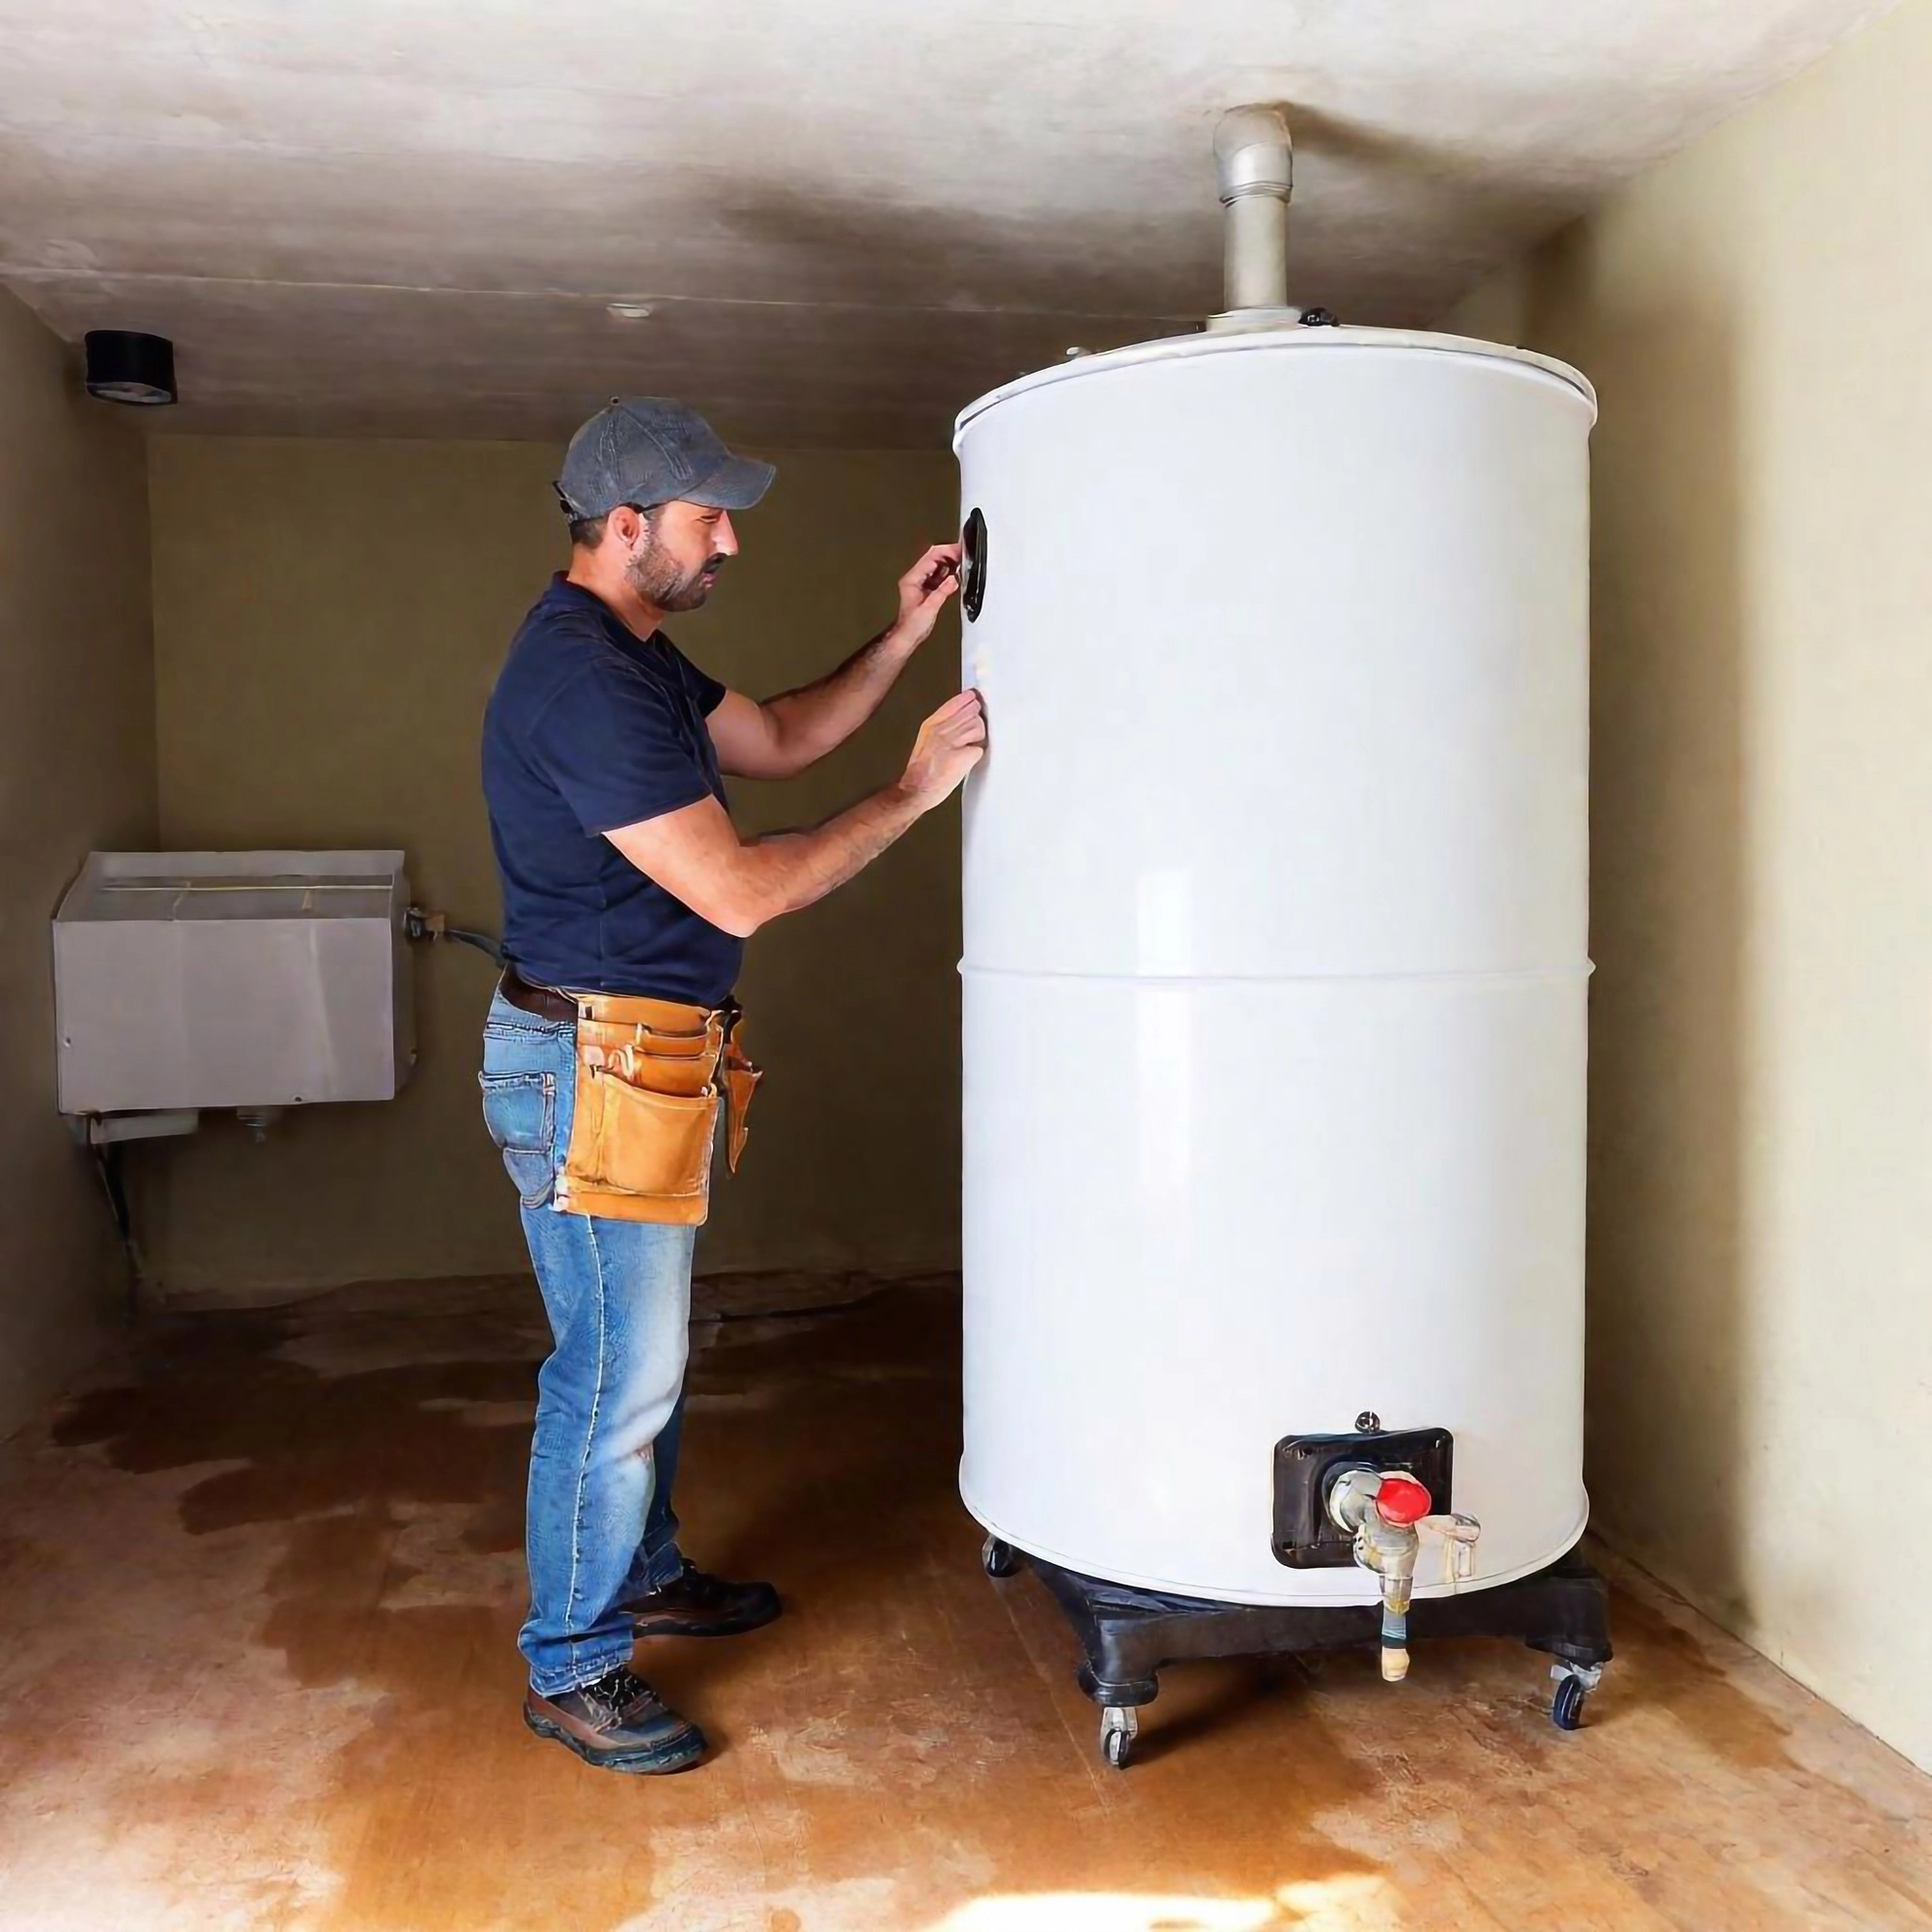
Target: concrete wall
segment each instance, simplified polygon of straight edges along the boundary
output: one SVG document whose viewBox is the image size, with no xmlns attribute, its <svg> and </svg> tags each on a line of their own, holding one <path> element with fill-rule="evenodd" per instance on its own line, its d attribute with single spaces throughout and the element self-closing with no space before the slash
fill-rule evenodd
<svg viewBox="0 0 1932 1932">
<path fill-rule="evenodd" d="M 1569 357 L 1599 384 L 1604 413 L 1595 440 L 1593 1040 L 1589 1455 L 1597 1520 L 1620 1546 L 1921 1764 L 1932 1766 L 1932 1631 L 1916 1607 L 1932 1587 L 1932 1543 L 1918 1533 L 1932 1495 L 1932 560 L 1925 478 L 1932 425 L 1924 333 L 1931 311 L 1932 0 L 1917 0 L 1651 175 L 1462 305 L 1445 326 Z"/>
<path fill-rule="evenodd" d="M 0 1435 L 10 1431 L 89 1354 L 128 1293 L 106 1203 L 88 1159 L 56 1114 L 49 918 L 89 848 L 150 843 L 156 812 L 152 659 L 148 608 L 148 519 L 142 446 L 121 412 L 87 400 L 70 375 L 63 347 L 14 297 L 0 292 L 0 1168 L 7 1205 L 0 1214 Z"/>
<path fill-rule="evenodd" d="M 515 626 L 567 553 L 550 483 L 559 452 L 532 445 L 205 439 L 157 438 L 151 450 L 162 836 L 179 846 L 404 846 L 418 899 L 469 924 L 497 925 L 497 889 L 476 772 L 484 699 Z M 743 1176 L 721 1185 L 701 1266 L 840 1264 L 926 1267 L 952 1264 L 957 1241 L 957 828 L 951 811 L 925 823 L 870 872 L 825 904 L 758 934 L 743 983 L 754 1051 L 770 1069 Z M 349 1280 L 488 1271 L 525 1266 L 512 1192 L 481 1127 L 475 1084 L 479 1028 L 494 975 L 481 954 L 454 948 L 416 953 L 421 1064 L 396 1104 L 315 1110 L 253 1145 L 231 1120 L 153 1156 L 141 1206 L 157 1273 L 177 1293 L 239 1296 Z M 891 619 L 896 575 L 957 523 L 949 457 L 818 453 L 781 459 L 780 484 L 740 527 L 744 550 L 710 608 L 677 624 L 679 643 L 721 677 L 757 696 L 817 676 Z M 920 717 L 957 684 L 957 633 L 949 618 L 866 735 L 795 786 L 736 788 L 740 821 L 756 827 L 815 820 L 899 769 Z"/>
</svg>

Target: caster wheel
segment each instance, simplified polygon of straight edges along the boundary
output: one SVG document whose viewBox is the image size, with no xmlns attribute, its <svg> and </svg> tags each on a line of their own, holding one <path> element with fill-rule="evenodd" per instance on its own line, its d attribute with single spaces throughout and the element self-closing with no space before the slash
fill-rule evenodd
<svg viewBox="0 0 1932 1932">
<path fill-rule="evenodd" d="M 1558 1728 L 1565 1731 L 1575 1731 L 1581 1727 L 1583 1708 L 1587 1694 L 1587 1686 L 1577 1677 L 1566 1676 L 1558 1680 L 1551 1705 L 1551 1719 Z"/>
<path fill-rule="evenodd" d="M 1010 1547 L 996 1537 L 988 1536 L 982 1546 L 981 1560 L 982 1568 L 987 1576 L 996 1578 L 1009 1577 L 1017 1573 L 1020 1566 L 1018 1557 Z"/>
<path fill-rule="evenodd" d="M 1113 1769 L 1123 1770 L 1130 1760 L 1138 1731 L 1138 1714 L 1130 1707 L 1110 1706 L 1103 1711 L 1100 1737 L 1101 1751 L 1106 1761 Z"/>
</svg>

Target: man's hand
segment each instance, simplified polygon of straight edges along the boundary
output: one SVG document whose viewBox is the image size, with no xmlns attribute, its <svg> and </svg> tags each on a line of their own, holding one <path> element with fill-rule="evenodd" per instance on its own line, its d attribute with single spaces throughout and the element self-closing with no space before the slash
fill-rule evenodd
<svg viewBox="0 0 1932 1932">
<path fill-rule="evenodd" d="M 958 587 L 962 545 L 952 542 L 930 547 L 898 583 L 898 614 L 889 635 L 908 647 L 916 648 L 927 639 L 945 604 Z"/>
<path fill-rule="evenodd" d="M 899 788 L 921 812 L 929 810 L 949 798 L 984 755 L 986 729 L 980 694 L 970 690 L 957 695 L 923 724 Z"/>
</svg>

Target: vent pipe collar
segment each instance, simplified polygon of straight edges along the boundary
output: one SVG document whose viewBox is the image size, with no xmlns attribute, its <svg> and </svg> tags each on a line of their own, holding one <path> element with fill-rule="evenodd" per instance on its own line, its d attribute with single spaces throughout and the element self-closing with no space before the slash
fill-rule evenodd
<svg viewBox="0 0 1932 1932">
<path fill-rule="evenodd" d="M 1220 120 L 1214 135 L 1214 150 L 1221 201 L 1227 205 L 1246 193 L 1265 193 L 1287 202 L 1293 189 L 1293 142 L 1284 115 L 1274 107 L 1251 105 L 1229 110 Z"/>
</svg>

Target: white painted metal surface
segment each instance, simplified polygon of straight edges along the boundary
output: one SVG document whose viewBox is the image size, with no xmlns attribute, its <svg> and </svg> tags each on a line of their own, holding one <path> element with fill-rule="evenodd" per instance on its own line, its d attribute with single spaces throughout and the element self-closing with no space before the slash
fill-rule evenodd
<svg viewBox="0 0 1932 1932">
<path fill-rule="evenodd" d="M 392 1098 L 406 1079 L 414 1057 L 408 957 L 401 927 L 410 894 L 401 851 L 94 854 L 66 896 L 54 924 L 59 1105 L 68 1114 L 289 1106 Z"/>
<path fill-rule="evenodd" d="M 1474 1581 L 1494 1584 L 1553 1561 L 1584 1524 L 1581 1456 L 1586 913 L 1588 384 L 1555 363 L 1489 345 L 1353 328 L 1161 342 L 1051 370 L 984 398 L 959 423 L 963 502 L 986 520 L 984 606 L 964 633 L 967 678 L 986 695 L 991 752 L 967 791 L 965 863 L 965 1502 L 1002 1539 L 1094 1575 L 1233 1602 L 1373 1602 L 1375 1580 L 1355 1569 L 1289 1570 L 1272 1553 L 1272 1448 L 1285 1435 L 1349 1431 L 1365 1409 L 1392 1428 L 1445 1426 L 1455 1433 L 1455 1507 L 1482 1519 Z M 1425 1560 L 1418 1595 L 1443 1587 Z"/>
</svg>

